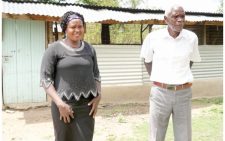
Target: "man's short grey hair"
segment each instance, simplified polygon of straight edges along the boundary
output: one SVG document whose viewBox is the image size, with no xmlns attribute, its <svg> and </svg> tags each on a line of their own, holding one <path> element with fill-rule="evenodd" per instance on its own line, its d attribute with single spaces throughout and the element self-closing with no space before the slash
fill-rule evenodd
<svg viewBox="0 0 225 141">
<path fill-rule="evenodd" d="M 165 9 L 165 11 L 164 16 L 168 17 L 171 13 L 174 8 L 177 7 L 182 7 L 182 8 L 184 7 L 178 4 L 174 4 L 169 6 Z"/>
</svg>

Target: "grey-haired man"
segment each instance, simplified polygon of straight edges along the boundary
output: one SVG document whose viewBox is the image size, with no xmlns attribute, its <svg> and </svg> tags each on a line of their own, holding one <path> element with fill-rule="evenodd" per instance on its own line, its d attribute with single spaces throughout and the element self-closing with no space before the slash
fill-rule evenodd
<svg viewBox="0 0 225 141">
<path fill-rule="evenodd" d="M 165 11 L 164 19 L 167 25 L 167 28 L 158 30 L 148 34 L 143 43 L 141 51 L 141 58 L 144 58 L 144 62 L 148 73 L 150 76 L 150 81 L 153 83 L 150 94 L 150 140 L 153 141 L 164 141 L 169 120 L 172 114 L 175 141 L 192 141 L 191 130 L 191 102 L 192 92 L 191 88 L 193 77 L 190 69 L 193 63 L 201 61 L 201 60 L 198 48 L 198 37 L 193 32 L 183 29 L 185 18 L 185 12 L 182 6 L 174 5 Z"/>
</svg>

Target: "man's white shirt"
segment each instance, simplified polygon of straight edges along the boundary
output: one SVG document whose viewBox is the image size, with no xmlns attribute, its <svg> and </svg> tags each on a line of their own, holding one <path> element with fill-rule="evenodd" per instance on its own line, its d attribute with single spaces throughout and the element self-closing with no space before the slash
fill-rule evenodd
<svg viewBox="0 0 225 141">
<path fill-rule="evenodd" d="M 180 33 L 178 37 L 174 38 L 170 36 L 168 31 L 166 27 L 165 29 L 161 29 L 156 31 L 154 31 L 147 35 L 142 45 L 140 57 L 144 59 L 146 63 L 152 62 L 152 70 L 150 78 L 151 81 L 155 81 L 168 84 L 182 84 L 193 81 L 193 76 L 190 67 L 190 61 L 195 62 L 199 62 L 202 60 L 201 59 L 198 48 L 198 38 L 195 33 L 192 32 L 185 29 L 183 29 Z"/>
</svg>

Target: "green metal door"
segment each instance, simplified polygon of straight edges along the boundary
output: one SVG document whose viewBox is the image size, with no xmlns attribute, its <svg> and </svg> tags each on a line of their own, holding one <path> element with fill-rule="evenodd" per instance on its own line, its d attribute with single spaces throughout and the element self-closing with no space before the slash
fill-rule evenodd
<svg viewBox="0 0 225 141">
<path fill-rule="evenodd" d="M 45 23 L 42 21 L 20 20 L 7 19 L 3 19 L 3 40 L 2 44 L 3 48 L 3 58 L 2 62 L 3 66 L 3 101 L 5 104 L 14 103 L 39 102 L 46 101 L 46 96 L 43 91 L 39 84 L 39 75 L 41 59 L 45 49 Z"/>
</svg>

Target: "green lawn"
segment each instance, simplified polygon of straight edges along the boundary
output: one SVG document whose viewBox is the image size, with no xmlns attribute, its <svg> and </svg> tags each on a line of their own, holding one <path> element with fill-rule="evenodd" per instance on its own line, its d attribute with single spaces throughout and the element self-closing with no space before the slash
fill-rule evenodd
<svg viewBox="0 0 225 141">
<path fill-rule="evenodd" d="M 223 139 L 223 105 L 222 107 L 223 99 L 221 98 L 215 98 L 213 99 L 206 99 L 194 100 L 192 101 L 193 105 L 194 108 L 195 106 L 195 111 L 192 116 L 192 140 L 195 141 L 222 141 Z M 148 125 L 148 121 L 143 121 L 143 122 L 133 127 L 134 135 L 133 137 L 121 137 L 116 139 L 116 141 L 147 141 L 148 139 L 148 133 L 149 129 Z M 172 141 L 174 140 L 173 135 L 171 120 L 168 128 L 166 137 L 165 141 Z M 110 141 L 114 141 L 113 137 Z"/>
</svg>

